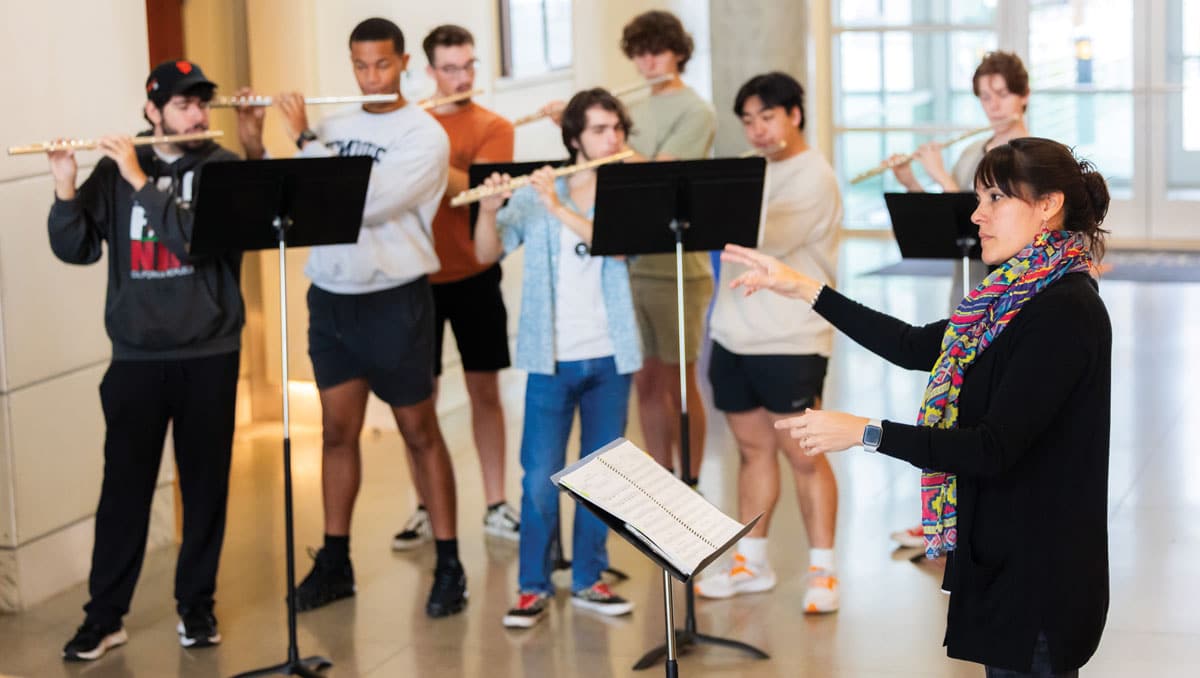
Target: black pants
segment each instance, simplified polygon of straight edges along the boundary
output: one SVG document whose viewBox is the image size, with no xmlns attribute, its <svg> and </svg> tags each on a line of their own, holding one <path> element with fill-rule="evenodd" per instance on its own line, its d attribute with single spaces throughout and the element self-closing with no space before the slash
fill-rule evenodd
<svg viewBox="0 0 1200 678">
<path fill-rule="evenodd" d="M 1047 641 L 1044 634 L 1039 634 L 1034 650 L 1031 672 L 1026 672 L 997 668 L 990 666 L 985 667 L 986 678 L 1078 678 L 1078 669 L 1060 673 L 1053 672 L 1050 661 Z"/>
<path fill-rule="evenodd" d="M 150 513 L 168 422 L 173 422 L 175 456 L 183 506 L 183 535 L 176 568 L 175 593 L 178 611 L 197 606 L 211 606 L 224 533 L 239 361 L 238 352 L 193 359 L 154 361 L 112 361 L 100 385 L 100 394 L 106 425 L 104 474 L 95 527 L 95 540 L 89 584 L 90 601 L 83 607 L 89 620 L 108 625 L 117 623 L 127 612 L 142 565 L 147 542 Z"/>
</svg>

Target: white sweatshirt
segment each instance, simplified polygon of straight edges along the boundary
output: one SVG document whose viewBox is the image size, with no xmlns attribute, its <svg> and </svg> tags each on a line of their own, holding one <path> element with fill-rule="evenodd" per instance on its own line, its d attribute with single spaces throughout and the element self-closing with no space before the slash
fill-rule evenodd
<svg viewBox="0 0 1200 678">
<path fill-rule="evenodd" d="M 834 171 L 816 149 L 810 149 L 780 162 L 769 163 L 767 171 L 767 209 L 760 251 L 780 259 L 786 265 L 820 281 L 832 284 L 836 277 L 837 243 L 842 213 L 840 193 Z M 729 290 L 729 282 L 746 270 L 742 265 L 722 262 L 716 300 L 710 323 L 712 337 L 731 352 L 748 355 L 830 355 L 833 342 L 833 328 L 804 302 L 786 298 L 768 291 L 760 291 L 746 298 L 741 290 Z"/>
<path fill-rule="evenodd" d="M 448 182 L 449 140 L 441 125 L 424 110 L 412 103 L 383 114 L 369 113 L 357 107 L 324 118 L 316 130 L 320 143 L 308 143 L 300 156 L 370 156 L 374 157 L 358 242 L 352 245 L 313 246 L 304 273 L 320 288 L 336 294 L 363 294 L 400 286 L 440 269 L 432 238 L 432 221 Z"/>
</svg>

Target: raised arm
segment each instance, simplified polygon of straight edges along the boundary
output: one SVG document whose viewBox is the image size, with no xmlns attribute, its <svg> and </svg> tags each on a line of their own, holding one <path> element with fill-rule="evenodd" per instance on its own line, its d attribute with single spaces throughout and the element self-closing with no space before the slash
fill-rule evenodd
<svg viewBox="0 0 1200 678">
<path fill-rule="evenodd" d="M 722 254 L 722 261 L 742 264 L 749 269 L 731 282 L 731 288 L 742 288 L 747 295 L 766 290 L 812 304 L 813 308 L 842 332 L 879 356 L 902 367 L 919 370 L 930 370 L 940 353 L 940 344 L 946 321 L 916 327 L 854 302 L 821 283 L 792 269 L 773 257 L 751 249 L 729 244 Z"/>
<path fill-rule="evenodd" d="M 49 153 L 51 171 L 55 181 L 55 199 L 48 216 L 48 232 L 51 249 L 57 258 L 70 264 L 89 264 L 99 260 L 103 252 L 102 244 L 109 232 L 109 198 L 114 180 L 118 179 L 116 165 L 106 158 L 99 162 L 87 180 L 77 189 L 75 185 L 77 174 L 77 164 L 72 150 Z"/>
</svg>

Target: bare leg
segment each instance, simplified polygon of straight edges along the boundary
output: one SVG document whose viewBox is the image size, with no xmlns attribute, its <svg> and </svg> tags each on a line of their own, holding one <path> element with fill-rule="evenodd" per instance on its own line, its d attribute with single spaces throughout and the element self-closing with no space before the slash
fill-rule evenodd
<svg viewBox="0 0 1200 678">
<path fill-rule="evenodd" d="M 464 375 L 471 406 L 473 436 L 481 467 L 486 503 L 490 506 L 505 500 L 505 471 L 506 449 L 504 414 L 500 397 L 498 373 L 494 371 L 467 371 Z"/>
<path fill-rule="evenodd" d="M 456 537 L 456 499 L 454 473 L 446 446 L 437 421 L 433 397 L 413 405 L 392 408 L 399 430 L 411 454 L 414 481 L 420 496 L 425 498 L 425 504 L 429 512 L 435 538 L 441 540 L 451 539 Z"/>
<path fill-rule="evenodd" d="M 779 447 L 784 450 L 792 466 L 798 502 L 811 547 L 831 550 L 834 546 L 838 500 L 838 493 L 836 479 L 826 455 L 808 456 L 801 451 L 798 441 L 790 436 L 790 432 L 786 430 L 775 431 Z M 771 414 L 772 426 L 774 421 L 796 415 L 777 415 Z"/>
<path fill-rule="evenodd" d="M 750 537 L 763 538 L 767 537 L 770 521 L 780 493 L 779 482 L 780 469 L 777 454 L 777 443 L 770 416 L 764 408 L 757 408 L 748 412 L 736 413 L 727 413 L 727 420 L 739 447 L 740 461 L 738 476 L 738 491 L 739 521 L 749 521 L 761 513 L 763 517 L 749 533 Z"/>
<path fill-rule="evenodd" d="M 677 439 L 678 409 L 672 417 L 666 390 L 669 386 L 669 373 L 665 364 L 657 358 L 647 358 L 644 362 L 641 370 L 634 374 L 634 383 L 638 396 L 639 417 L 646 449 L 656 461 L 666 468 L 673 468 L 672 453 L 673 442 Z M 676 374 L 675 388 L 677 391 L 678 378 Z"/>
<path fill-rule="evenodd" d="M 361 477 L 361 454 L 359 440 L 365 415 L 369 387 L 366 379 L 356 379 L 319 391 L 322 410 L 322 481 L 325 533 L 336 536 L 347 536 Z"/>
</svg>

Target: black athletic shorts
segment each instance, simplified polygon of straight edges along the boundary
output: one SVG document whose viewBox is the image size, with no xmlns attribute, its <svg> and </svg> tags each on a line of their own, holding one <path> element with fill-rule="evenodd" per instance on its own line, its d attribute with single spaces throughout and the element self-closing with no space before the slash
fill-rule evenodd
<svg viewBox="0 0 1200 678">
<path fill-rule="evenodd" d="M 434 368 L 437 375 L 441 374 L 445 327 L 447 320 L 453 332 L 464 371 L 495 372 L 510 366 L 507 314 L 500 288 L 502 276 L 501 266 L 497 264 L 479 274 L 457 281 L 432 285 L 435 313 L 435 331 Z"/>
<path fill-rule="evenodd" d="M 733 353 L 713 340 L 709 369 L 715 407 L 724 412 L 740 413 L 761 407 L 775 414 L 796 413 L 813 406 L 822 393 L 828 359 L 819 355 L 746 355 Z"/>
<path fill-rule="evenodd" d="M 334 294 L 313 285 L 308 290 L 307 299 L 309 311 L 308 348 L 318 387 L 324 389 L 358 378 L 366 378 L 372 391 L 389 404 L 396 407 L 416 404 L 432 396 L 434 387 L 433 357 L 434 351 L 434 312 L 432 295 L 427 277 L 423 277 L 401 286 L 367 294 Z"/>
</svg>

